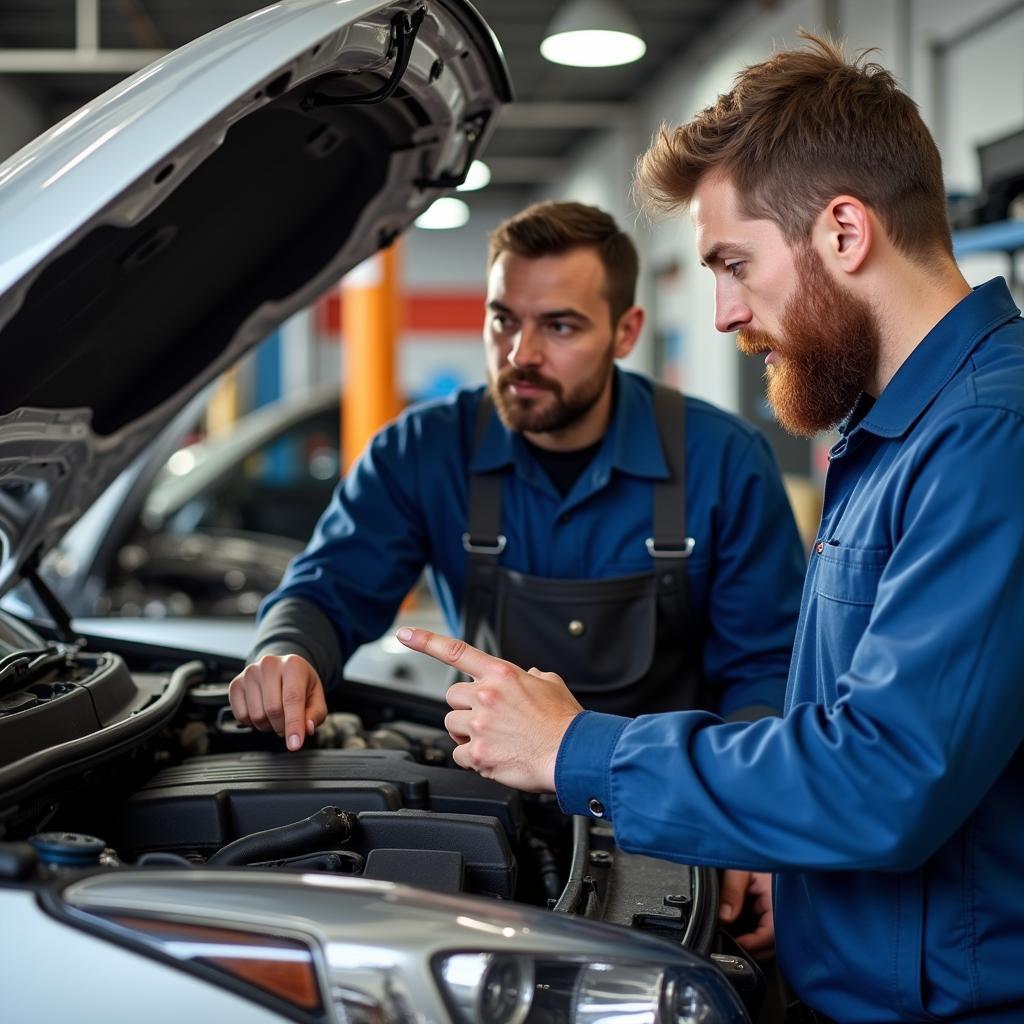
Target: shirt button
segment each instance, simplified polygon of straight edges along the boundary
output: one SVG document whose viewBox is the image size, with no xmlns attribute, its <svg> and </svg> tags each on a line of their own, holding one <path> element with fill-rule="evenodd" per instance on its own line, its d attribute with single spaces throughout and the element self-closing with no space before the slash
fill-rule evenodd
<svg viewBox="0 0 1024 1024">
<path fill-rule="evenodd" d="M 815 550 L 817 554 L 822 554 L 824 549 L 824 542 L 820 541 L 815 545 Z"/>
<path fill-rule="evenodd" d="M 570 522 L 572 517 L 570 513 L 563 513 L 559 518 L 559 522 L 564 524 Z"/>
<path fill-rule="evenodd" d="M 583 635 L 585 631 L 585 626 L 583 622 L 577 619 L 569 621 L 567 628 L 570 635 L 577 638 Z"/>
<path fill-rule="evenodd" d="M 599 818 L 604 816 L 604 808 L 602 803 L 596 798 L 591 798 L 588 802 L 588 809 L 593 816 Z"/>
</svg>

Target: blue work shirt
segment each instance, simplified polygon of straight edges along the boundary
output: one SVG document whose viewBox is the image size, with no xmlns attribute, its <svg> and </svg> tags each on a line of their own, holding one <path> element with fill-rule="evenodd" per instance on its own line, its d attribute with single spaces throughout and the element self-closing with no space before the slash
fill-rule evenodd
<svg viewBox="0 0 1024 1024">
<path fill-rule="evenodd" d="M 508 541 L 499 563 L 504 567 L 544 578 L 602 579 L 652 570 L 645 542 L 652 533 L 652 482 L 670 476 L 654 419 L 652 388 L 648 379 L 616 368 L 611 423 L 593 460 L 563 499 L 520 435 L 507 430 L 493 413 L 478 451 L 474 452 L 477 411 L 483 389 L 462 390 L 447 399 L 415 406 L 378 434 L 339 485 L 305 552 L 292 562 L 280 587 L 266 599 L 260 615 L 285 596 L 315 603 L 335 626 L 344 656 L 389 628 L 402 600 L 425 566 L 451 632 L 457 633 L 467 570 L 462 537 L 467 528 L 469 470 L 503 470 L 502 529 Z M 687 566 L 691 618 L 701 633 L 705 677 L 722 692 L 718 710 L 726 715 L 757 707 L 781 711 L 805 560 L 775 461 L 762 435 L 735 417 L 695 398 L 686 403 L 687 532 L 696 542 Z"/>
<path fill-rule="evenodd" d="M 822 524 L 806 576 L 784 718 L 734 725 L 699 712 L 628 719 L 585 713 L 575 718 L 560 747 L 556 771 L 558 797 L 567 812 L 604 811 L 624 849 L 686 862 L 776 872 L 775 916 L 779 964 L 801 999 L 842 1022 L 945 1021 L 1019 1021 L 1024 1019 L 1024 640 L 1024 325 L 1004 283 L 997 279 L 969 294 L 922 340 L 873 405 L 865 398 L 831 454 Z"/>
</svg>

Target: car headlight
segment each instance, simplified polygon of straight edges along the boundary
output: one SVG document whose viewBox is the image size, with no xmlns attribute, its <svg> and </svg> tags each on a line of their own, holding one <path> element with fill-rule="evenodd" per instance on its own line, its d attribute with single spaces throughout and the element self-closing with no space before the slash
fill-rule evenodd
<svg viewBox="0 0 1024 1024">
<path fill-rule="evenodd" d="M 489 953 L 459 953 L 439 959 L 435 968 L 440 986 L 459 1024 L 546 1024 L 552 1020 L 574 1024 L 717 1024 L 745 1019 L 731 991 L 712 974 L 695 978 L 692 970 L 636 962 L 574 962 L 570 959 L 506 956 Z"/>
<path fill-rule="evenodd" d="M 534 975 L 533 964 L 525 958 L 482 953 L 478 954 L 456 954 L 441 961 L 440 970 L 443 985 L 459 1017 L 467 1024 L 522 1024 L 527 1019 L 534 998 Z"/>
<path fill-rule="evenodd" d="M 611 1024 L 628 1020 L 637 1024 L 644 1022 L 667 1021 L 673 1024 L 698 1024 L 715 1018 L 712 1001 L 695 986 L 675 976 L 673 972 L 650 967 L 612 964 L 591 964 L 581 972 L 576 995 L 574 1019 L 579 1024 Z"/>
</svg>

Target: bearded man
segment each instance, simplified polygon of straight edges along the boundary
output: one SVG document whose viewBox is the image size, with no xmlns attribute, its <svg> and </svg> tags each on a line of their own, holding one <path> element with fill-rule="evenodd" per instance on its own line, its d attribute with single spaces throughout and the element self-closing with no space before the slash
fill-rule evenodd
<svg viewBox="0 0 1024 1024">
<path fill-rule="evenodd" d="M 633 299 L 639 263 L 633 243 L 602 210 L 576 203 L 548 202 L 530 207 L 498 226 L 490 237 L 484 336 L 488 384 L 412 408 L 378 434 L 337 489 L 306 550 L 291 565 L 280 587 L 265 600 L 253 662 L 230 684 L 231 705 L 238 720 L 280 734 L 295 751 L 326 714 L 324 688 L 338 684 L 346 657 L 389 627 L 403 598 L 425 568 L 451 630 L 506 658 L 556 667 L 585 706 L 626 715 L 699 706 L 738 720 L 781 711 L 805 559 L 775 461 L 762 435 L 732 415 L 615 366 L 635 347 L 645 316 Z"/>
<path fill-rule="evenodd" d="M 625 850 L 689 862 L 773 873 L 777 962 L 804 1005 L 793 1019 L 861 1024 L 926 1021 L 1002 1024 L 1024 1019 L 1024 828 L 1024 628 L 1024 321 L 1002 279 L 970 289 L 953 259 L 939 153 L 914 104 L 883 67 L 847 56 L 830 40 L 807 36 L 809 44 L 745 69 L 718 102 L 674 130 L 665 129 L 639 164 L 640 187 L 663 209 L 690 209 L 702 263 L 714 274 L 717 328 L 736 333 L 743 351 L 765 354 L 769 395 L 783 424 L 803 434 L 841 423 L 841 436 L 830 452 L 823 516 L 807 573 L 783 717 L 738 724 L 693 711 L 629 719 L 582 710 L 554 674 L 524 671 L 465 645 L 419 630 L 400 630 L 401 640 L 462 669 L 477 682 L 452 685 L 447 728 L 459 740 L 455 761 L 522 789 L 556 792 L 563 810 L 612 820 L 617 841 Z M 764 929 L 769 915 L 763 875 L 754 875 Z"/>
</svg>

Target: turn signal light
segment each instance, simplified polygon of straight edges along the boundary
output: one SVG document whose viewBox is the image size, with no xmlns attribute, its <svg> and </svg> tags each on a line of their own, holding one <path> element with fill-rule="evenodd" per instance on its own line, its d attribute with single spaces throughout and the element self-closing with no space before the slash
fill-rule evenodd
<svg viewBox="0 0 1024 1024">
<path fill-rule="evenodd" d="M 181 923 L 129 916 L 110 916 L 110 921 L 145 938 L 147 942 L 173 958 L 207 965 L 308 1012 L 322 1012 L 322 1001 L 312 952 L 306 944 L 298 940 L 274 935 L 188 923 Z"/>
</svg>

